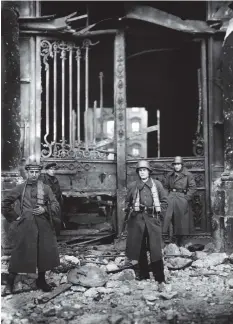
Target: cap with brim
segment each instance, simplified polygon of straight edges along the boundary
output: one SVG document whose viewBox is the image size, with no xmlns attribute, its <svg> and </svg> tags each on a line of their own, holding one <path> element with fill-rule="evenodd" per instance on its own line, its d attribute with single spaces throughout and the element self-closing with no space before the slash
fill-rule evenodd
<svg viewBox="0 0 233 324">
<path fill-rule="evenodd" d="M 33 162 L 31 163 L 30 163 L 25 166 L 25 170 L 41 170 L 42 168 L 43 167 L 39 164 Z"/>
<path fill-rule="evenodd" d="M 53 162 L 52 163 L 48 163 L 45 167 L 44 169 L 47 170 L 54 167 L 57 167 L 57 163 Z"/>
</svg>

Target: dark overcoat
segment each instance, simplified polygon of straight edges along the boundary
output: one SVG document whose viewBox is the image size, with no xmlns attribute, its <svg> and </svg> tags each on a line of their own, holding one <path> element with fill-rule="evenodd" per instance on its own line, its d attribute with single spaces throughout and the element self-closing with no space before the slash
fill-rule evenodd
<svg viewBox="0 0 233 324">
<path fill-rule="evenodd" d="M 40 179 L 47 185 L 51 188 L 53 193 L 54 193 L 55 197 L 60 204 L 61 206 L 62 200 L 62 193 L 58 179 L 54 176 L 50 176 L 49 174 L 41 174 Z"/>
<path fill-rule="evenodd" d="M 9 235 L 14 242 L 14 246 L 12 250 L 9 268 L 9 272 L 24 273 L 35 273 L 37 267 L 39 272 L 50 270 L 59 265 L 59 256 L 56 237 L 49 213 L 49 209 L 52 218 L 60 218 L 60 207 L 53 193 L 49 186 L 44 185 L 44 206 L 47 212 L 38 216 L 33 216 L 32 212 L 37 204 L 37 183 L 28 181 L 15 187 L 2 201 L 2 213 L 11 224 L 9 230 Z M 21 215 L 17 214 L 12 205 L 18 198 L 21 202 Z M 15 220 L 20 216 L 21 216 L 20 220 Z"/>
<path fill-rule="evenodd" d="M 163 228 L 163 232 L 167 232 L 173 216 L 174 218 L 174 222 L 173 233 L 176 235 L 187 235 L 193 232 L 194 228 L 192 207 L 191 204 L 193 195 L 196 191 L 196 184 L 193 175 L 184 167 L 177 177 L 176 176 L 174 171 L 168 173 L 165 181 L 164 188 L 168 190 L 168 206 L 164 220 Z M 171 191 L 172 189 L 187 190 L 187 193 L 179 192 L 175 192 Z"/>
<path fill-rule="evenodd" d="M 162 259 L 162 233 L 160 219 L 156 217 L 153 218 L 144 212 L 137 212 L 133 211 L 129 219 L 127 228 L 128 232 L 126 246 L 126 254 L 129 259 L 134 260 L 139 260 L 142 242 L 143 235 L 146 225 L 148 230 L 149 236 L 149 243 L 151 259 L 151 262 L 157 261 Z M 133 207 L 132 205 L 135 200 L 135 198 L 137 191 L 137 187 L 141 191 L 145 184 L 140 180 L 139 180 L 132 183 L 129 187 L 126 202 L 127 206 Z M 161 206 L 161 215 L 164 215 L 165 211 L 167 207 L 167 196 L 165 191 L 162 185 L 159 181 L 155 180 L 154 181 L 157 188 L 159 198 Z M 151 189 L 152 183 L 149 178 L 147 184 Z M 152 195 L 150 191 L 151 197 L 152 201 Z"/>
</svg>

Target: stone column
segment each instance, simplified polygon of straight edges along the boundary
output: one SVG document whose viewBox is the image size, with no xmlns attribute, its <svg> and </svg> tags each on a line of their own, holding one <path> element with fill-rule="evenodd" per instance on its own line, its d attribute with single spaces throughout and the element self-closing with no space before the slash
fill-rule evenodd
<svg viewBox="0 0 233 324">
<path fill-rule="evenodd" d="M 17 171 L 20 163 L 21 154 L 20 147 L 20 66 L 19 43 L 18 9 L 15 3 L 8 0 L 7 2 L 3 3 L 2 12 L 2 57 L 3 61 L 2 70 L 2 79 L 3 83 L 2 88 L 2 171 Z"/>
<path fill-rule="evenodd" d="M 233 252 L 233 31 L 231 31 L 227 36 L 224 43 L 222 51 L 222 77 L 223 95 L 224 103 L 223 107 L 224 123 L 224 158 L 225 162 L 224 171 L 221 178 L 222 182 L 222 186 L 224 190 L 225 196 L 224 194 L 225 201 L 224 210 L 224 214 L 220 223 L 222 229 L 223 237 L 223 247 L 226 252 Z M 232 18 L 230 26 L 233 24 L 233 20 Z"/>
<path fill-rule="evenodd" d="M 119 30 L 115 37 L 114 48 L 114 97 L 115 119 L 115 141 L 117 156 L 117 223 L 117 231 L 119 235 L 122 230 L 124 218 L 125 199 L 127 190 L 126 187 L 126 109 L 127 105 L 126 102 L 126 78 L 125 55 L 125 37 L 123 31 Z"/>
<path fill-rule="evenodd" d="M 19 43 L 19 39 L 18 8 L 15 2 L 11 1 L 4 1 L 1 8 L 2 12 L 2 76 L 2 102 L 1 100 L 2 108 L 2 154 L 1 158 L 2 166 L 2 195 L 15 186 L 21 178 L 19 172 L 19 167 L 21 159 L 20 140 L 20 66 Z M 8 227 L 8 223 L 2 218 L 1 222 L 2 228 L 2 247 L 4 248 L 8 247 L 8 243 L 6 239 L 6 231 Z"/>
</svg>

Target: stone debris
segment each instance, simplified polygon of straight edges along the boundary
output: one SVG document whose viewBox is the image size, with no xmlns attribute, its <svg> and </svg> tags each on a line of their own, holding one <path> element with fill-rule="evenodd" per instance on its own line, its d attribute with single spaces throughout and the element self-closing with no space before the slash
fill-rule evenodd
<svg viewBox="0 0 233 324">
<path fill-rule="evenodd" d="M 179 248 L 180 252 L 180 255 L 187 257 L 192 257 L 193 253 L 191 252 L 187 249 L 183 247 L 181 247 Z"/>
<path fill-rule="evenodd" d="M 207 324 L 227 323 L 220 320 L 226 315 L 228 322 L 233 323 L 233 310 L 232 306 L 233 294 L 233 265 L 230 261 L 230 257 L 223 253 L 211 253 L 209 247 L 203 251 L 190 252 L 188 249 L 171 244 L 167 245 L 164 250 L 164 268 L 166 283 L 160 284 L 154 281 L 152 273 L 150 273 L 150 279 L 141 281 L 137 280 L 133 268 L 120 270 L 126 264 L 132 265 L 133 261 L 126 258 L 124 252 L 116 248 L 116 241 L 114 244 L 67 248 L 62 245 L 61 261 L 61 267 L 46 273 L 48 282 L 59 290 L 62 285 L 72 286 L 67 290 L 41 304 L 41 298 L 51 295 L 31 288 L 35 284 L 36 274 L 18 275 L 16 285 L 17 294 L 2 297 L 2 324 L 34 324 L 38 323 L 49 324 L 133 324 L 189 323 L 196 324 L 200 323 Z M 5 270 L 8 266 L 9 258 L 2 258 Z M 115 269 L 119 272 L 112 274 L 107 271 Z M 1 274 L 6 275 L 6 270 Z"/>
<path fill-rule="evenodd" d="M 194 267 L 203 268 L 207 268 L 212 266 L 216 266 L 225 262 L 228 258 L 227 254 L 225 253 L 213 253 L 209 255 L 208 255 L 202 260 L 198 260 L 193 262 L 192 265 Z"/>
<path fill-rule="evenodd" d="M 228 282 L 229 288 L 233 289 L 233 278 L 232 278 L 231 279 L 230 278 Z"/>
<path fill-rule="evenodd" d="M 165 246 L 164 250 L 164 254 L 168 256 L 179 256 L 181 255 L 180 250 L 178 246 L 175 244 L 171 243 L 169 244 L 166 246 Z"/>
<path fill-rule="evenodd" d="M 167 262 L 167 266 L 169 270 L 178 270 L 185 269 L 185 268 L 190 266 L 191 265 L 193 261 L 187 258 L 175 257 L 177 258 L 170 258 Z"/>
<path fill-rule="evenodd" d="M 130 269 L 126 269 L 118 273 L 114 274 L 111 277 L 110 275 L 110 280 L 122 281 L 129 280 L 134 280 L 135 278 L 135 274 L 134 270 Z"/>
<path fill-rule="evenodd" d="M 108 279 L 107 273 L 105 272 L 97 266 L 95 265 L 86 265 L 71 270 L 68 274 L 68 282 L 86 287 L 97 287 L 105 285 Z"/>
<path fill-rule="evenodd" d="M 230 264 L 231 262 L 233 265 L 233 252 L 229 257 Z"/>
<path fill-rule="evenodd" d="M 196 251 L 195 254 L 196 259 L 204 260 L 207 256 L 207 253 L 203 251 Z"/>
</svg>

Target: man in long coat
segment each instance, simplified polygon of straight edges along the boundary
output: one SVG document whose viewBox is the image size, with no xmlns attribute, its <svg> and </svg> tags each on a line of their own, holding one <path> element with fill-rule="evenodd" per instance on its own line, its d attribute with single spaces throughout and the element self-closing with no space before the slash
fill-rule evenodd
<svg viewBox="0 0 233 324">
<path fill-rule="evenodd" d="M 191 233 L 194 228 L 192 208 L 191 204 L 193 195 L 196 191 L 196 184 L 193 176 L 184 166 L 182 157 L 176 156 L 173 162 L 174 170 L 168 173 L 165 181 L 164 188 L 168 190 L 168 206 L 165 217 L 163 227 L 163 232 L 167 232 L 171 223 L 173 227 L 173 233 L 177 238 L 177 244 L 180 246 L 183 242 L 183 236 Z"/>
<path fill-rule="evenodd" d="M 51 162 L 46 165 L 44 169 L 45 169 L 46 173 L 41 174 L 39 180 L 40 178 L 43 182 L 44 183 L 49 186 L 54 194 L 57 201 L 59 202 L 60 206 L 61 214 L 61 218 L 62 218 L 62 214 L 63 202 L 62 193 L 59 182 L 56 176 L 55 177 L 55 172 L 57 165 L 55 162 Z M 63 222 L 56 223 L 55 226 L 56 234 L 59 235 L 62 224 L 64 228 L 63 218 L 62 221 Z"/>
<path fill-rule="evenodd" d="M 126 246 L 126 255 L 129 259 L 138 261 L 139 271 L 139 280 L 149 279 L 149 270 L 147 256 L 147 250 L 149 250 L 152 270 L 155 280 L 161 283 L 165 281 L 163 260 L 162 259 L 162 246 L 161 219 L 167 207 L 167 197 L 162 185 L 159 181 L 151 179 L 150 175 L 152 170 L 148 162 L 143 160 L 138 162 L 136 172 L 138 173 L 139 179 L 131 184 L 129 188 L 126 200 L 127 208 L 129 212 L 128 225 L 127 227 L 128 231 Z"/>
<path fill-rule="evenodd" d="M 8 283 L 6 287 L 6 293 L 12 293 L 14 285 L 14 281 L 17 273 L 35 273 L 38 267 L 38 278 L 36 282 L 38 288 L 44 291 L 50 291 L 51 287 L 47 283 L 45 279 L 45 272 L 54 268 L 60 264 L 56 237 L 53 226 L 54 219 L 58 218 L 59 222 L 60 212 L 60 207 L 51 189 L 41 181 L 38 180 L 41 170 L 41 166 L 35 163 L 31 163 L 25 167 L 27 171 L 28 178 L 26 182 L 18 185 L 2 200 L 2 213 L 7 220 L 11 223 L 9 230 L 9 234 L 14 240 L 14 246 L 12 250 L 9 269 Z M 16 200 L 20 200 L 20 214 L 17 214 L 12 205 Z"/>
</svg>

